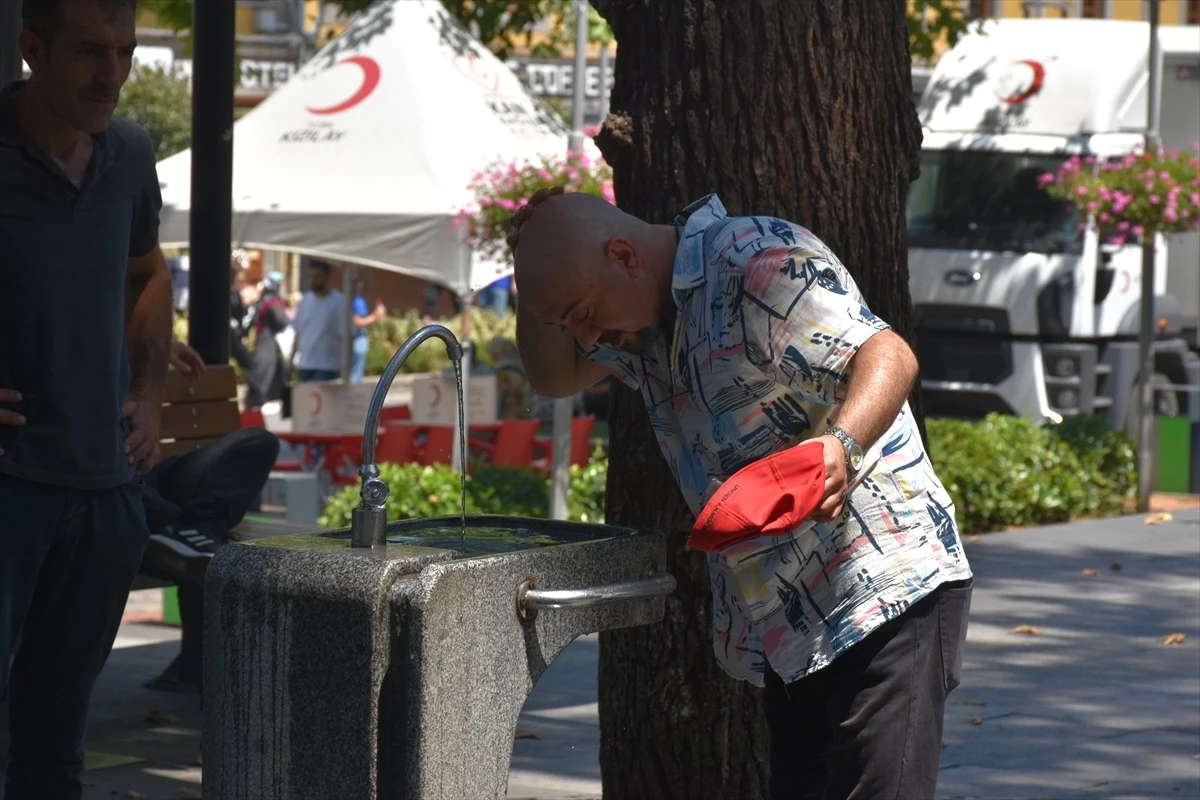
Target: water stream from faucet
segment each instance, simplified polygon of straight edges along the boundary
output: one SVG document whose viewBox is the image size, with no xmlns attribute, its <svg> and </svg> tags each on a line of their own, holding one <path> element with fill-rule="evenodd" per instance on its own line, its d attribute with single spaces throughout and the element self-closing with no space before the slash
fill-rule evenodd
<svg viewBox="0 0 1200 800">
<path fill-rule="evenodd" d="M 464 377 L 461 360 L 455 360 L 454 365 L 456 379 L 459 437 L 460 491 L 461 519 L 461 531 L 460 538 L 465 542 L 467 512 L 466 505 L 467 459 L 468 455 L 466 415 L 464 405 Z"/>
</svg>

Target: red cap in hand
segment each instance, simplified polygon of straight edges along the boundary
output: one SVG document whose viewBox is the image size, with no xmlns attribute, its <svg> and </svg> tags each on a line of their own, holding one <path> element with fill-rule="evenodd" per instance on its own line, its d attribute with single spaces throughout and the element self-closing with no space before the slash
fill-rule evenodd
<svg viewBox="0 0 1200 800">
<path fill-rule="evenodd" d="M 711 498 L 699 515 L 689 537 L 688 544 L 693 550 L 716 551 L 742 540 L 762 536 L 779 536 L 789 533 L 814 512 L 824 496 L 825 472 L 823 443 L 813 440 L 788 449 L 744 467 L 728 479 Z"/>
</svg>

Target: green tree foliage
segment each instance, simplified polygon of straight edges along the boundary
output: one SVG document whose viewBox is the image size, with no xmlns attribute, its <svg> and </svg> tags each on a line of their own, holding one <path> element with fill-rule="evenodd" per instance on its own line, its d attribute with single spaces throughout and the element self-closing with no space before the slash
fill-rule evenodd
<svg viewBox="0 0 1200 800">
<path fill-rule="evenodd" d="M 965 34 L 973 28 L 978 31 L 983 21 L 971 16 L 966 5 L 959 0 L 910 0 L 907 17 L 910 40 L 910 53 L 913 58 L 926 62 L 932 61 L 939 41 L 944 37 L 947 46 L 952 47 Z"/>
<path fill-rule="evenodd" d="M 154 145 L 156 157 L 159 161 L 190 146 L 192 111 L 190 87 L 187 77 L 176 68 L 153 65 L 136 65 L 122 91 L 116 113 L 137 123 L 147 130 Z"/>
<path fill-rule="evenodd" d="M 539 57 L 553 57 L 573 48 L 574 36 L 573 0 L 441 0 L 448 12 L 500 57 L 505 59 L 521 43 L 531 47 L 532 54 Z M 192 24 L 192 0 L 143 0 L 143 8 L 154 13 L 160 22 L 177 31 L 186 31 Z M 589 11 L 589 40 L 607 44 L 614 38 L 607 24 L 594 8 Z M 368 8 L 374 0 L 326 0 L 345 14 L 352 14 Z M 547 24 L 545 40 L 532 45 L 532 33 L 544 20 Z"/>
</svg>

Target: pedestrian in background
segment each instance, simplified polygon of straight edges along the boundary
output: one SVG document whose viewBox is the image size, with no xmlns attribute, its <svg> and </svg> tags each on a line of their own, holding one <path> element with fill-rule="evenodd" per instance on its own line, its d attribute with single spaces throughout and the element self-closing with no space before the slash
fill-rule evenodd
<svg viewBox="0 0 1200 800">
<path fill-rule="evenodd" d="M 309 266 L 310 290 L 305 293 L 297 309 L 294 322 L 296 338 L 291 367 L 297 370 L 301 382 L 330 381 L 340 377 L 343 364 L 342 344 L 346 334 L 345 295 L 330 286 L 331 266 L 325 261 L 312 261 Z"/>
</svg>

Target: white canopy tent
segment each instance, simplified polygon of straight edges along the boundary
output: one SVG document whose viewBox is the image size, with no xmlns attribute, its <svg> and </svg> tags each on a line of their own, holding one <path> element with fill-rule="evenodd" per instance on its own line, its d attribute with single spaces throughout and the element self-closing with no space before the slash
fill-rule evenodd
<svg viewBox="0 0 1200 800">
<path fill-rule="evenodd" d="M 556 114 L 526 90 L 516 75 L 471 35 L 436 0 L 382 0 L 356 17 L 343 35 L 324 48 L 289 81 L 234 125 L 233 240 L 240 247 L 284 250 L 398 272 L 441 284 L 464 297 L 508 273 L 506 266 L 473 255 L 452 223 L 455 214 L 472 202 L 468 185 L 477 172 L 496 159 L 521 160 L 564 155 L 570 130 Z M 187 246 L 192 153 L 186 150 L 158 164 L 164 204 L 160 241 L 165 246 Z"/>
</svg>

